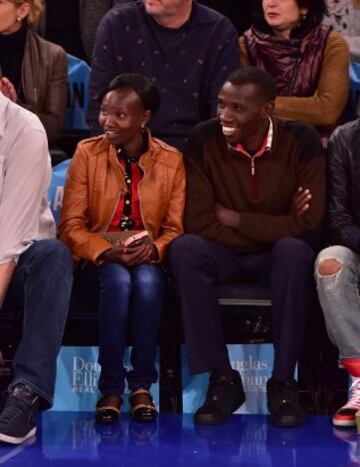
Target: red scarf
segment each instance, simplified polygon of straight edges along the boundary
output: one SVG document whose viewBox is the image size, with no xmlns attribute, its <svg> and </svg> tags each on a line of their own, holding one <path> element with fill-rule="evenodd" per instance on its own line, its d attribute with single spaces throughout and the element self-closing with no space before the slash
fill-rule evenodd
<svg viewBox="0 0 360 467">
<path fill-rule="evenodd" d="M 321 23 L 320 25 L 310 30 L 302 38 L 284 38 L 260 32 L 253 27 L 244 33 L 245 41 L 250 61 L 253 66 L 266 70 L 275 79 L 277 90 L 277 95 L 282 96 L 308 97 L 314 95 L 317 88 L 321 69 L 324 52 L 328 36 L 331 28 Z"/>
</svg>

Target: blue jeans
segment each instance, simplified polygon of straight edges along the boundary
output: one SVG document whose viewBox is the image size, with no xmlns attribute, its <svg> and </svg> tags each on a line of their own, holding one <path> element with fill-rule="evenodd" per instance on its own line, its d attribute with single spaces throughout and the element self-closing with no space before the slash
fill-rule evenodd
<svg viewBox="0 0 360 467">
<path fill-rule="evenodd" d="M 154 364 L 165 283 L 165 275 L 160 265 L 142 264 L 138 266 L 127 268 L 117 263 L 108 263 L 98 266 L 88 263 L 83 267 L 78 269 L 77 274 L 79 281 L 80 289 L 94 282 L 94 276 L 98 279 L 100 288 L 100 299 L 99 310 L 100 332 L 99 362 L 101 366 L 101 373 L 99 381 L 99 389 L 103 394 L 122 395 L 125 387 L 125 376 L 131 390 L 141 387 L 148 388 L 157 380 L 157 372 Z M 122 362 L 127 341 L 128 327 L 130 332 L 130 340 L 133 347 L 131 355 L 132 370 L 127 372 Z"/>
<path fill-rule="evenodd" d="M 56 240 L 42 240 L 34 243 L 22 254 L 16 267 L 6 296 L 3 308 L 5 312 L 20 309 L 23 315 L 23 330 L 21 340 L 16 352 L 13 364 L 14 376 L 10 386 L 11 387 L 19 383 L 25 383 L 44 399 L 44 407 L 52 406 L 56 374 L 56 360 L 61 344 L 67 315 L 72 283 L 72 262 L 70 252 L 64 244 Z"/>
<path fill-rule="evenodd" d="M 315 276 L 317 283 L 319 300 L 324 314 L 328 334 L 331 341 L 338 347 L 341 358 L 360 358 L 360 296 L 359 292 L 360 276 L 360 255 L 349 249 L 343 246 L 332 246 L 321 251 L 318 256 L 315 269 Z M 324 276 L 320 275 L 318 271 L 319 264 L 328 259 L 335 259 L 341 267 L 339 271 L 335 274 Z"/>
</svg>

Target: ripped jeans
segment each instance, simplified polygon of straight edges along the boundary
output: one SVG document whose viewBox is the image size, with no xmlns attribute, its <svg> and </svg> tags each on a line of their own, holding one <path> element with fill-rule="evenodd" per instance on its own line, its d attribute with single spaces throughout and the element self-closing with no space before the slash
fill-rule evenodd
<svg viewBox="0 0 360 467">
<path fill-rule="evenodd" d="M 315 276 L 320 303 L 324 314 L 328 334 L 331 341 L 339 348 L 340 358 L 360 358 L 360 296 L 359 292 L 360 278 L 360 255 L 343 246 L 332 246 L 321 251 L 317 258 L 315 266 Z M 326 260 L 336 260 L 339 264 L 339 271 L 334 274 L 328 275 L 319 275 L 319 265 Z"/>
</svg>

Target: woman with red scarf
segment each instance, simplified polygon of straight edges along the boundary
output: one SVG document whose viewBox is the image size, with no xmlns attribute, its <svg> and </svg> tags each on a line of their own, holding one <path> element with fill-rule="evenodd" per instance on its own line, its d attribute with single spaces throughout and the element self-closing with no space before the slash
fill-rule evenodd
<svg viewBox="0 0 360 467">
<path fill-rule="evenodd" d="M 240 38 L 241 59 L 244 66 L 255 66 L 269 72 L 276 81 L 277 91 L 275 114 L 282 117 L 311 124 L 318 128 L 324 143 L 339 119 L 348 99 L 349 65 L 349 52 L 347 43 L 341 35 L 321 22 L 326 11 L 325 0 L 262 0 L 258 0 L 253 26 Z"/>
</svg>

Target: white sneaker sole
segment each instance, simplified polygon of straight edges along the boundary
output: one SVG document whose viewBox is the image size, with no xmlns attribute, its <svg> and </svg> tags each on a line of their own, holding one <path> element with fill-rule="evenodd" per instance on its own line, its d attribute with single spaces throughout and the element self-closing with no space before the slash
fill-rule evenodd
<svg viewBox="0 0 360 467">
<path fill-rule="evenodd" d="M 333 418 L 332 421 L 332 422 L 334 426 L 347 427 L 352 427 L 356 426 L 356 419 L 352 420 L 337 420 Z"/>
<path fill-rule="evenodd" d="M 36 427 L 35 427 L 29 431 L 24 437 L 15 437 L 0 433 L 0 442 L 2 442 L 10 444 L 20 444 L 32 437 L 35 436 L 36 432 Z"/>
</svg>

